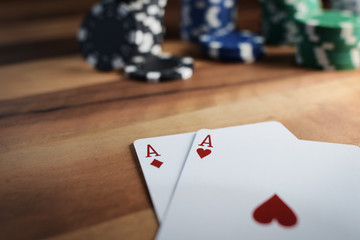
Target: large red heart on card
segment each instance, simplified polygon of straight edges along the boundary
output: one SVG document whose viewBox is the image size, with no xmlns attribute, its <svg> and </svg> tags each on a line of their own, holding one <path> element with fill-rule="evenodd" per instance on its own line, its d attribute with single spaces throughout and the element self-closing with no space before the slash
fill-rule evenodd
<svg viewBox="0 0 360 240">
<path fill-rule="evenodd" d="M 209 149 L 203 150 L 205 149 L 199 148 L 198 147 L 197 152 L 201 159 L 202 158 L 203 158 L 207 156 L 211 153 L 211 150 Z"/>
<path fill-rule="evenodd" d="M 275 195 L 263 203 L 258 207 L 255 210 L 253 214 L 254 219 L 258 222 L 262 224 L 268 224 L 272 222 L 273 220 L 277 220 L 280 225 L 287 227 L 291 227 L 295 226 L 297 222 L 297 218 L 295 214 L 288 205 L 284 202 L 275 194 Z"/>
</svg>

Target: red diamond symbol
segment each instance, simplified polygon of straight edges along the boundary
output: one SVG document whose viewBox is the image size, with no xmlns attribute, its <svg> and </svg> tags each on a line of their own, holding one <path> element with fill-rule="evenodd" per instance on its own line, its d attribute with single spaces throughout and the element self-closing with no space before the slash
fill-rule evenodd
<svg viewBox="0 0 360 240">
<path fill-rule="evenodd" d="M 163 163 L 164 162 L 159 161 L 155 159 L 154 159 L 151 164 L 151 165 L 156 167 L 159 168 L 160 168 Z"/>
</svg>

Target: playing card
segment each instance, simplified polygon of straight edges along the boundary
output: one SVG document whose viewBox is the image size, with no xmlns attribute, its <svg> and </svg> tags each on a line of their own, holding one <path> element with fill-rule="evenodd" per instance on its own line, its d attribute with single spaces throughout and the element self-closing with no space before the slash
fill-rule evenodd
<svg viewBox="0 0 360 240">
<path fill-rule="evenodd" d="M 182 134 L 165 136 L 150 138 L 136 140 L 134 143 L 135 148 L 149 191 L 159 222 L 161 222 L 171 197 L 179 176 L 196 133 L 186 133 Z M 245 125 L 241 126 L 241 129 L 251 129 L 255 130 L 244 133 L 249 138 L 256 138 L 257 136 L 266 135 L 270 138 L 276 139 L 280 138 L 284 141 L 291 141 L 296 140 L 296 137 L 290 132 L 279 122 L 267 122 L 263 123 Z M 231 127 L 227 128 L 223 128 L 230 130 L 238 127 Z M 210 150 L 204 149 L 204 155 Z M 204 145 L 205 146 L 208 140 L 205 140 Z"/>
<path fill-rule="evenodd" d="M 141 167 L 155 210 L 159 222 L 161 222 L 179 175 L 196 133 L 186 133 L 184 134 L 173 135 L 150 138 L 135 140 L 134 145 Z"/>
<path fill-rule="evenodd" d="M 252 134 L 257 132 L 255 126 L 251 128 L 237 128 L 218 130 L 200 130 L 196 135 L 165 217 L 157 236 L 157 240 L 226 239 L 272 239 L 276 240 L 301 239 L 353 240 L 360 239 L 360 149 L 355 146 L 302 141 L 287 141 L 275 134 Z"/>
</svg>

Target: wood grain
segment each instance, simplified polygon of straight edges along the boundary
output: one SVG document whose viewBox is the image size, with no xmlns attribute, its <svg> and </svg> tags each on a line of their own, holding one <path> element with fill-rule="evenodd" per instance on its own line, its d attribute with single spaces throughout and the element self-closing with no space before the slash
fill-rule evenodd
<svg viewBox="0 0 360 240">
<path fill-rule="evenodd" d="M 66 46 L 59 57 L 60 52 L 49 53 L 46 58 L 33 58 L 25 52 L 15 55 L 23 60 L 15 64 L 5 60 L 6 64 L 0 67 L 0 239 L 142 239 L 153 239 L 158 227 L 149 196 L 132 144 L 134 139 L 195 131 L 201 128 L 216 128 L 272 120 L 280 121 L 300 139 L 360 145 L 360 71 L 330 72 L 319 72 L 296 67 L 293 60 L 294 48 L 268 47 L 268 58 L 255 64 L 234 64 L 211 61 L 202 57 L 197 46 L 170 39 L 164 45 L 165 51 L 181 55 L 189 55 L 196 59 L 195 75 L 187 81 L 178 81 L 159 84 L 149 84 L 127 79 L 122 72 L 102 73 L 93 70 L 73 51 L 70 55 Z M 32 35 L 30 29 L 45 29 L 52 24 L 72 27 L 76 17 L 88 3 L 64 1 L 64 7 L 39 0 L 32 2 L 37 4 L 44 3 L 44 9 L 38 9 L 23 0 L 13 0 L 22 5 L 20 12 L 25 15 L 19 18 L 12 12 L 7 13 L 2 7 L 16 8 L 15 3 L 7 0 L 0 3 L 1 21 L 8 20 L 23 30 L 0 29 L 0 33 L 12 33 L 2 39 L 3 49 L 9 49 L 13 46 L 24 46 L 30 53 L 36 44 L 63 42 L 73 31 L 62 30 Z M 255 7 L 251 13 L 243 13 L 243 24 L 255 29 L 259 27 L 251 20 L 260 12 Z M 43 18 L 50 18 L 49 22 L 41 22 Z M 33 13 L 26 13 L 26 8 L 32 9 Z M 4 54 L 5 58 L 16 56 Z M 20 24 L 28 21 L 27 25 Z"/>
<path fill-rule="evenodd" d="M 153 239 L 156 233 L 157 225 L 153 220 L 155 216 L 152 210 L 146 210 L 130 214 L 126 216 L 86 228 L 84 228 L 62 235 L 55 237 L 48 238 L 51 240 L 59 240 L 66 239 L 70 240 L 93 239 L 102 239 L 106 240 L 117 239 L 137 239 L 148 240 Z M 142 229 L 139 232 L 139 227 Z"/>
<path fill-rule="evenodd" d="M 195 76 L 188 81 L 182 81 L 160 84 L 149 84 L 125 79 L 121 74 L 98 75 L 94 72 L 84 71 L 74 74 L 70 69 L 84 69 L 88 67 L 78 58 L 69 58 L 70 62 L 79 62 L 69 68 L 61 68 L 60 77 L 45 74 L 34 78 L 34 86 L 44 85 L 42 90 L 34 89 L 29 85 L 20 93 L 8 86 L 10 94 L 1 101 L 0 136 L 0 187 L 1 191 L 0 202 L 0 237 L 17 239 L 40 238 L 65 234 L 64 237 L 85 238 L 94 231 L 93 239 L 102 234 L 110 237 L 120 231 L 116 223 L 121 222 L 126 229 L 133 223 L 131 215 L 152 209 L 145 185 L 131 145 L 134 140 L 139 138 L 193 131 L 203 128 L 215 128 L 271 120 L 281 121 L 297 136 L 302 139 L 335 142 L 360 145 L 360 99 L 359 72 L 322 73 L 294 67 L 291 61 L 293 49 L 274 49 L 266 61 L 253 65 L 223 64 L 198 58 Z M 61 59 L 28 63 L 36 69 L 30 72 L 41 74 L 41 65 L 46 64 L 49 72 L 67 62 Z M 156 228 L 155 216 L 146 214 L 147 229 L 142 228 L 150 239 Z M 174 49 L 174 52 L 183 51 L 184 45 L 177 41 L 169 43 L 166 49 Z M 132 229 L 123 231 L 131 235 L 126 239 L 145 239 Z M 21 79 L 22 71 L 18 71 L 4 66 L 5 72 L 15 74 L 14 79 Z M 63 81 L 62 74 L 75 82 Z M 15 69 L 27 68 L 29 64 L 23 64 Z M 46 84 L 46 75 L 54 82 Z M 94 79 L 89 82 L 87 77 L 92 75 Z"/>
</svg>

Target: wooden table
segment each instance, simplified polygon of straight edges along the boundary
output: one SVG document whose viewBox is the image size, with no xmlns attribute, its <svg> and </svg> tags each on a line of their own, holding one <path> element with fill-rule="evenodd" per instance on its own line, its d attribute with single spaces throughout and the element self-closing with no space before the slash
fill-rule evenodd
<svg viewBox="0 0 360 240">
<path fill-rule="evenodd" d="M 208 60 L 202 57 L 196 45 L 186 44 L 176 40 L 167 40 L 164 47 L 168 52 L 196 57 L 195 75 L 187 81 L 180 81 L 158 84 L 150 84 L 129 80 L 120 73 L 102 73 L 92 70 L 77 53 L 25 61 L 17 61 L 0 66 L 0 239 L 36 239 L 40 238 L 63 239 L 153 239 L 158 226 L 144 180 L 132 144 L 134 140 L 141 138 L 195 131 L 201 128 L 217 128 L 273 120 L 280 121 L 300 139 L 360 145 L 360 71 L 334 72 L 319 72 L 296 67 L 293 62 L 294 48 L 269 48 L 267 60 L 251 65 L 221 63 Z"/>
</svg>

